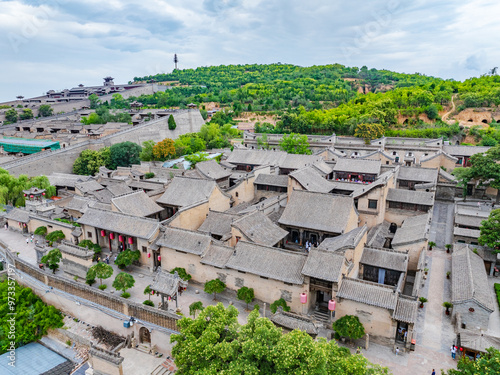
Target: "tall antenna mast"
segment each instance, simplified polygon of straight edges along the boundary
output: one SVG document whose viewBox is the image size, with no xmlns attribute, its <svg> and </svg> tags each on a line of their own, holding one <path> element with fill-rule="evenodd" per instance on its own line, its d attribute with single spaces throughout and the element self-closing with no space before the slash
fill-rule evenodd
<svg viewBox="0 0 500 375">
<path fill-rule="evenodd" d="M 173 60 L 175 64 L 175 70 L 176 70 L 178 69 L 177 64 L 179 60 L 178 59 L 177 54 L 174 54 L 174 58 Z"/>
</svg>

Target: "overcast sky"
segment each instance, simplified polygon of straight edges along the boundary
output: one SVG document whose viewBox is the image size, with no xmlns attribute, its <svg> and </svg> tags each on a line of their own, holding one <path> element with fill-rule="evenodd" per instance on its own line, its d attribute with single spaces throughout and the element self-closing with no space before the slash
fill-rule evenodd
<svg viewBox="0 0 500 375">
<path fill-rule="evenodd" d="M 192 68 L 209 65 L 282 62 L 305 66 L 337 63 L 352 66 L 386 69 L 407 73 L 420 73 L 459 80 L 480 75 L 500 64 L 500 2 L 483 0 L 412 0 L 329 1 L 311 0 L 304 1 L 286 0 L 168 0 L 90 0 L 0 1 L 0 101 L 13 100 L 17 95 L 32 96 L 39 95 L 50 89 L 70 88 L 82 83 L 86 85 L 100 85 L 104 76 L 115 76 L 115 83 L 125 83 L 134 77 L 171 71 L 173 67 L 173 54 L 177 53 L 180 61 L 179 68 Z"/>
</svg>

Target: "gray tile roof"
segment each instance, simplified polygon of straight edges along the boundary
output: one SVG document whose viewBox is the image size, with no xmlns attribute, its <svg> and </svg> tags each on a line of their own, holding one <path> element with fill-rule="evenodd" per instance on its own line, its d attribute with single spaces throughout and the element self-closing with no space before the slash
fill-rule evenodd
<svg viewBox="0 0 500 375">
<path fill-rule="evenodd" d="M 352 197 L 345 196 L 310 192 L 306 191 L 294 190 L 291 195 L 288 203 L 279 221 L 279 224 L 318 230 L 333 233 L 341 233 L 345 232 L 349 216 L 354 209 L 354 205 Z"/>
<path fill-rule="evenodd" d="M 112 194 L 112 195 L 116 197 L 117 196 L 129 193 L 133 191 L 133 190 L 126 185 L 126 183 L 122 182 L 124 183 L 120 183 L 108 184 L 107 188 Z"/>
<path fill-rule="evenodd" d="M 266 185 L 273 186 L 284 187 L 286 188 L 288 184 L 288 176 L 286 175 L 276 175 L 266 174 L 260 173 L 256 178 L 254 182 L 254 185 Z"/>
<path fill-rule="evenodd" d="M 330 174 L 333 170 L 334 165 L 332 164 L 327 163 L 323 160 L 322 159 L 312 165 L 314 166 L 313 167 L 317 169 L 322 175 L 326 175 Z"/>
<path fill-rule="evenodd" d="M 292 172 L 289 176 L 297 181 L 304 189 L 309 191 L 327 193 L 333 191 L 334 185 L 323 177 L 321 175 L 314 167 L 310 166 Z"/>
<path fill-rule="evenodd" d="M 333 170 L 336 172 L 345 172 L 373 174 L 379 175 L 380 171 L 381 165 L 381 160 L 360 159 L 350 158 L 339 158 Z"/>
<path fill-rule="evenodd" d="M 426 182 L 435 183 L 437 180 L 438 172 L 438 168 L 429 168 L 413 167 L 409 167 L 401 166 L 399 170 L 398 180 L 402 180 L 422 182 Z"/>
<path fill-rule="evenodd" d="M 446 180 L 451 182 L 456 181 L 456 177 L 451 174 L 447 172 L 442 169 L 440 169 L 439 172 L 439 176 Z"/>
<path fill-rule="evenodd" d="M 29 211 L 19 208 L 13 208 L 11 211 L 4 215 L 5 218 L 23 223 L 28 223 L 30 219 L 29 215 Z"/>
<path fill-rule="evenodd" d="M 481 257 L 475 254 L 467 248 L 462 248 L 453 251 L 452 258 L 452 304 L 466 303 L 472 300 L 490 312 L 494 311 L 494 303 L 492 295 L 492 290 L 488 282 L 484 263 Z"/>
<path fill-rule="evenodd" d="M 240 217 L 239 215 L 226 212 L 209 211 L 208 215 L 202 224 L 198 229 L 199 232 L 210 233 L 219 236 L 224 236 L 231 233 L 231 226 L 232 222 Z"/>
<path fill-rule="evenodd" d="M 58 247 L 62 253 L 64 253 L 72 255 L 81 258 L 85 259 L 89 259 L 93 258 L 94 252 L 93 250 L 89 250 L 88 248 L 78 246 L 71 243 L 67 241 L 62 241 L 62 243 L 58 245 Z"/>
<path fill-rule="evenodd" d="M 70 187 L 74 188 L 76 183 L 86 181 L 92 178 L 91 176 L 86 176 L 70 174 L 60 173 L 53 173 L 47 177 L 51 185 L 55 186 L 59 186 Z"/>
<path fill-rule="evenodd" d="M 497 349 L 500 348 L 500 337 L 491 336 L 483 333 L 479 333 L 468 331 L 460 331 L 460 343 L 462 347 L 485 353 L 488 348 L 492 347 Z"/>
<path fill-rule="evenodd" d="M 401 227 L 397 229 L 392 242 L 392 246 L 400 246 L 404 244 L 407 244 L 421 241 L 425 241 L 428 237 L 430 227 L 429 220 L 430 222 L 429 214 L 422 214 L 424 215 L 411 216 L 406 218 L 403 223 Z"/>
<path fill-rule="evenodd" d="M 392 317 L 398 321 L 407 323 L 412 324 L 416 323 L 417 319 L 418 304 L 416 297 L 412 297 L 406 296 L 400 294 L 397 300 L 397 304 Z"/>
<path fill-rule="evenodd" d="M 482 221 L 486 220 L 487 218 L 488 217 L 480 216 L 465 215 L 463 214 L 457 213 L 455 216 L 455 225 L 462 225 L 475 228 L 480 228 Z"/>
<path fill-rule="evenodd" d="M 260 211 L 254 211 L 243 216 L 232 223 L 232 226 L 238 229 L 246 238 L 249 241 L 269 246 L 273 246 L 282 239 L 287 236 L 288 232 L 272 222 L 267 216 Z"/>
<path fill-rule="evenodd" d="M 90 180 L 88 181 L 75 183 L 75 187 L 83 193 L 87 193 L 104 189 L 104 186 L 103 186 L 96 181 L 94 180 Z"/>
<path fill-rule="evenodd" d="M 231 175 L 231 172 L 223 169 L 214 159 L 210 159 L 212 160 L 197 163 L 195 167 L 198 172 L 202 174 L 205 178 L 217 180 L 227 178 Z"/>
<path fill-rule="evenodd" d="M 164 187 L 163 183 L 147 181 L 140 180 L 142 181 L 136 181 L 134 180 L 128 184 L 129 187 L 137 189 L 142 189 L 146 191 L 152 190 L 156 190 L 160 189 Z"/>
<path fill-rule="evenodd" d="M 283 161 L 278 166 L 283 169 L 300 169 L 322 161 L 323 160 L 320 156 L 314 155 L 292 154 L 287 154 Z"/>
<path fill-rule="evenodd" d="M 97 228 L 117 233 L 150 240 L 157 232 L 160 226 L 160 225 L 156 220 L 137 217 L 115 212 L 102 210 L 94 208 L 89 208 L 77 222 L 80 224 L 87 225 Z"/>
<path fill-rule="evenodd" d="M 373 306 L 395 310 L 398 298 L 394 287 L 389 286 L 363 280 L 344 277 L 341 282 L 340 288 L 336 296 L 339 297 Z"/>
<path fill-rule="evenodd" d="M 163 271 L 158 271 L 155 276 L 151 285 L 151 289 L 157 292 L 162 293 L 166 295 L 173 296 L 177 293 L 181 279 L 178 275 L 173 274 Z"/>
<path fill-rule="evenodd" d="M 132 193 L 113 198 L 111 200 L 112 204 L 121 212 L 131 215 L 144 217 L 155 214 L 163 210 L 163 208 L 157 204 L 143 191 L 132 192 Z"/>
<path fill-rule="evenodd" d="M 214 266 L 220 268 L 224 268 L 226 264 L 229 259 L 233 254 L 234 250 L 232 247 L 225 246 L 220 244 L 211 243 L 207 251 L 203 254 L 201 258 L 200 263 L 209 265 Z"/>
<path fill-rule="evenodd" d="M 456 227 L 455 226 L 453 232 L 454 236 L 466 237 L 470 238 L 475 239 L 479 238 L 480 234 L 480 230 L 475 229 L 471 229 Z"/>
<path fill-rule="evenodd" d="M 447 145 L 443 146 L 443 151 L 453 156 L 471 156 L 478 153 L 486 153 L 490 148 L 491 147 L 481 146 L 472 146 L 452 145 Z"/>
<path fill-rule="evenodd" d="M 495 251 L 485 246 L 468 244 L 464 243 L 455 243 L 452 247 L 456 250 L 463 248 L 467 248 L 472 251 L 476 250 L 478 255 L 484 260 L 486 261 L 495 262 L 497 261 L 497 254 L 493 252 Z"/>
<path fill-rule="evenodd" d="M 73 196 L 71 200 L 68 202 L 64 208 L 68 210 L 72 210 L 77 211 L 82 213 L 86 211 L 86 210 L 89 206 L 90 201 L 92 200 L 89 198 L 77 196 Z"/>
<path fill-rule="evenodd" d="M 304 281 L 304 277 L 301 273 L 306 259 L 306 254 L 282 250 L 277 248 L 264 246 L 243 241 L 239 241 L 235 247 L 235 251 L 226 264 L 226 267 L 237 270 L 250 273 L 261 276 L 294 284 L 302 285 Z"/>
<path fill-rule="evenodd" d="M 96 200 L 101 203 L 110 204 L 113 197 L 113 194 L 106 188 L 105 188 L 101 190 L 88 192 L 88 195 L 92 196 Z"/>
<path fill-rule="evenodd" d="M 211 237 L 207 235 L 192 231 L 170 227 L 165 227 L 165 232 L 156 240 L 157 245 L 197 255 L 202 255 L 209 247 L 212 241 Z"/>
<path fill-rule="evenodd" d="M 345 262 L 345 258 L 343 254 L 337 253 L 316 248 L 311 248 L 304 266 L 302 270 L 302 275 L 308 276 L 327 281 L 336 282 L 340 279 L 342 272 L 342 267 Z"/>
<path fill-rule="evenodd" d="M 406 272 L 408 263 L 408 255 L 405 253 L 393 250 L 380 248 L 380 249 L 365 247 L 359 263 L 363 264 L 386 269 L 404 272 Z"/>
<path fill-rule="evenodd" d="M 319 249 L 327 250 L 331 252 L 336 251 L 347 249 L 354 249 L 359 243 L 362 239 L 364 235 L 367 231 L 367 227 L 366 225 L 356 228 L 340 236 L 327 238 L 319 245 Z"/>
<path fill-rule="evenodd" d="M 432 206 L 434 203 L 434 192 L 416 191 L 401 189 L 394 189 L 390 188 L 388 192 L 387 199 L 389 201 L 399 202 L 404 203 L 416 204 Z"/>
<path fill-rule="evenodd" d="M 184 177 L 175 177 L 167 187 L 165 192 L 157 201 L 157 203 L 173 206 L 182 207 L 187 206 L 207 200 L 216 188 L 216 182 L 212 180 L 188 178 Z"/>
<path fill-rule="evenodd" d="M 318 334 L 318 328 L 314 324 L 309 318 L 288 312 L 281 311 L 277 311 L 276 314 L 271 314 L 270 320 L 275 324 L 286 329 L 291 330 L 297 329 L 305 332 L 310 335 L 315 336 Z"/>
<path fill-rule="evenodd" d="M 383 221 L 382 223 L 375 226 L 370 229 L 367 236 L 367 246 L 376 247 L 383 247 L 386 241 L 386 237 L 390 235 L 389 229 L 391 224 L 387 221 Z"/>
<path fill-rule="evenodd" d="M 282 164 L 287 155 L 287 152 L 277 151 L 253 150 L 246 150 L 234 149 L 229 155 L 225 162 L 235 165 L 273 165 L 277 166 Z"/>
</svg>

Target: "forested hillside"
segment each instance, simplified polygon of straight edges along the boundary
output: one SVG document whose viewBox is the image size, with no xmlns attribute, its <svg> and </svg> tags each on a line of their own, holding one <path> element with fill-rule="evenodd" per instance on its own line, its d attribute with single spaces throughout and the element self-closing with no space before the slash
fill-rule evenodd
<svg viewBox="0 0 500 375">
<path fill-rule="evenodd" d="M 173 87 L 165 92 L 134 98 L 146 105 L 157 107 L 184 107 L 190 103 L 196 103 L 203 112 L 205 103 L 215 102 L 235 117 L 244 112 L 264 112 L 278 117 L 276 126 L 267 123 L 257 124 L 256 131 L 280 133 L 294 132 L 298 133 L 354 135 L 359 124 L 381 124 L 387 136 L 430 137 L 449 136 L 466 133 L 468 129 L 452 121 L 441 121 L 441 116 L 449 109 L 452 116 L 467 108 L 487 107 L 487 111 L 495 111 L 500 102 L 500 75 L 485 75 L 479 78 L 472 78 L 462 82 L 431 77 L 419 74 L 406 74 L 366 68 L 347 67 L 338 64 L 321 66 L 304 67 L 282 64 L 266 65 L 239 65 L 204 67 L 195 69 L 175 70 L 171 73 L 144 77 L 135 77 L 133 81 L 166 82 Z M 478 142 L 485 136 L 500 142 L 500 131 L 496 129 L 499 116 L 491 115 L 491 125 L 480 129 L 476 126 L 471 133 Z M 455 106 L 452 112 L 452 97 Z"/>
</svg>

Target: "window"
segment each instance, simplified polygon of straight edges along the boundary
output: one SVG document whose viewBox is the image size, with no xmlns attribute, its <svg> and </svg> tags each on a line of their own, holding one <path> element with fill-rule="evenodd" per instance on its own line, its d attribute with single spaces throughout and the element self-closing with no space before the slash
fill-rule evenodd
<svg viewBox="0 0 500 375">
<path fill-rule="evenodd" d="M 265 279 L 270 279 L 268 277 L 260 276 L 260 278 Z"/>
<path fill-rule="evenodd" d="M 236 192 L 235 195 L 237 198 L 239 196 L 238 192 Z"/>
<path fill-rule="evenodd" d="M 284 282 L 285 286 L 286 285 L 292 286 L 293 284 L 292 283 Z"/>
<path fill-rule="evenodd" d="M 378 201 L 376 200 L 369 200 L 368 203 L 368 208 L 373 209 L 377 209 L 377 207 Z"/>
<path fill-rule="evenodd" d="M 386 165 L 389 165 L 389 161 L 386 161 Z"/>
<path fill-rule="evenodd" d="M 142 252 L 146 253 L 147 252 L 147 248 L 144 246 L 142 246 Z"/>
<path fill-rule="evenodd" d="M 92 238 L 92 232 L 87 232 L 87 236 L 88 238 Z"/>
</svg>

